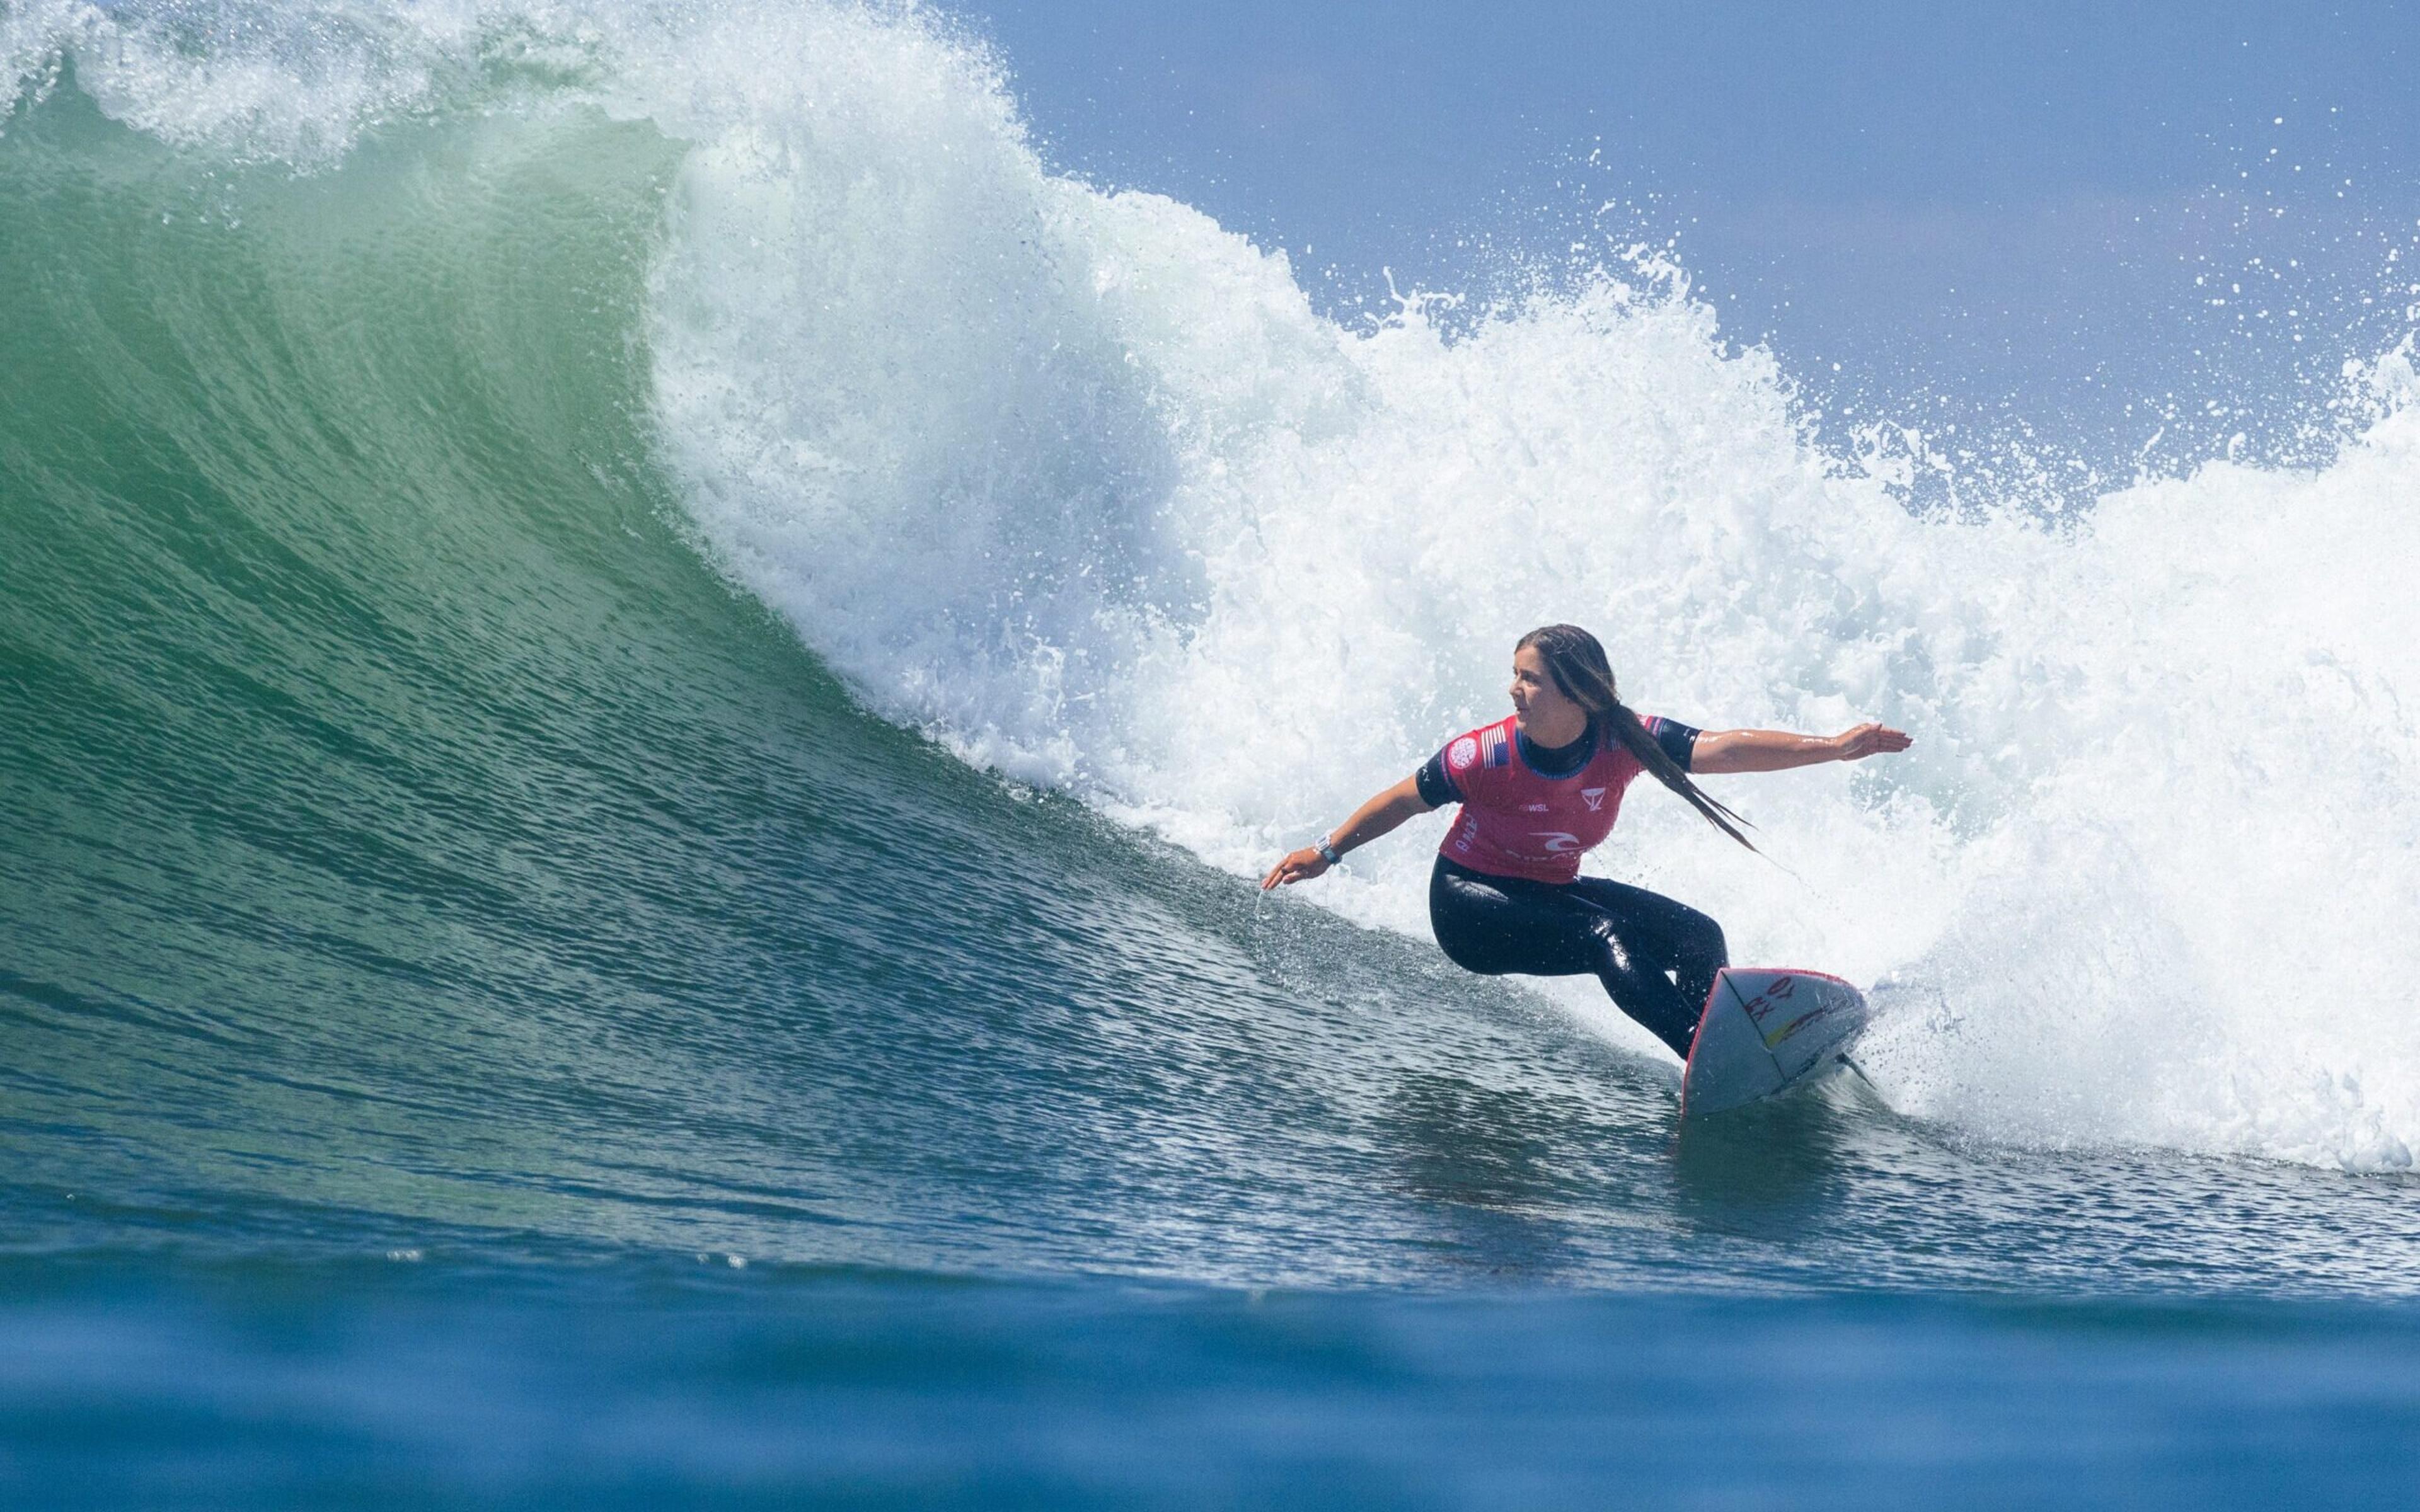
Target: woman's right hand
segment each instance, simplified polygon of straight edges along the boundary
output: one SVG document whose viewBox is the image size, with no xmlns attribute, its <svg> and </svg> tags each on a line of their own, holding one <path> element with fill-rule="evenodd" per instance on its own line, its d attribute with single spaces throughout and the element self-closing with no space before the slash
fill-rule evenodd
<svg viewBox="0 0 2420 1512">
<path fill-rule="evenodd" d="M 1302 848 L 1289 853 L 1275 865 L 1263 880 L 1260 889 L 1266 891 L 1279 886 L 1316 878 L 1329 869 L 1329 864 L 1315 849 Z"/>
</svg>

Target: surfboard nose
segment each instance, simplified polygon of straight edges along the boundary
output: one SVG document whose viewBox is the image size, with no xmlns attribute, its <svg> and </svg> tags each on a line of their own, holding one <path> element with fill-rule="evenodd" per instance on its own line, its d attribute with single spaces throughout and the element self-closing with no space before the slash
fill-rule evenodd
<svg viewBox="0 0 2420 1512">
<path fill-rule="evenodd" d="M 1682 1111 L 1684 1118 L 1718 1113 L 1778 1094 L 1821 1073 L 1864 1030 L 1871 1014 L 1858 989 L 1838 977 L 1794 968 L 1728 967 L 1718 972 L 1694 1038 L 1683 1082 Z"/>
</svg>

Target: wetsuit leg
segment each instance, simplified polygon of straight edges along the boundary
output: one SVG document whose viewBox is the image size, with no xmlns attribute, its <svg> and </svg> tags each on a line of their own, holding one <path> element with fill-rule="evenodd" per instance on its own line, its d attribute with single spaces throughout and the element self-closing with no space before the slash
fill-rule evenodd
<svg viewBox="0 0 2420 1512">
<path fill-rule="evenodd" d="M 1617 1004 L 1686 1058 L 1715 975 L 1728 963 L 1727 943 L 1719 924 L 1709 916 L 1652 891 L 1598 878 L 1581 878 L 1571 887 L 1604 912 L 1590 927 L 1604 942 L 1597 971 Z"/>
<path fill-rule="evenodd" d="M 1430 902 L 1433 929 L 1442 949 L 1456 964 L 1476 973 L 1563 976 L 1594 973 L 1598 951 L 1587 927 L 1597 910 L 1559 895 L 1567 890 L 1545 884 L 1482 874 L 1440 857 L 1433 871 Z"/>
<path fill-rule="evenodd" d="M 1596 975 L 1618 1006 L 1684 1057 L 1715 971 L 1728 962 L 1722 931 L 1711 918 L 1657 894 L 1596 878 L 1561 886 L 1484 875 L 1440 857 L 1433 873 L 1430 901 L 1433 927 L 1445 954 L 1466 969 L 1485 974 Z"/>
</svg>

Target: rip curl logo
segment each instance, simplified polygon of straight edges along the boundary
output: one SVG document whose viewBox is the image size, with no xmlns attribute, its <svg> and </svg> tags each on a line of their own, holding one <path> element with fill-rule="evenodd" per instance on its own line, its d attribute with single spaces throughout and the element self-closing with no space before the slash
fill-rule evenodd
<svg viewBox="0 0 2420 1512">
<path fill-rule="evenodd" d="M 1601 811 L 1604 799 L 1607 790 L 1603 787 L 1582 789 L 1581 794 L 1589 810 L 1592 812 Z"/>
<path fill-rule="evenodd" d="M 1532 832 L 1532 837 L 1543 841 L 1543 849 L 1551 854 L 1559 854 L 1583 849 L 1582 843 L 1576 836 L 1563 832 Z"/>
<path fill-rule="evenodd" d="M 1449 748 L 1448 763 L 1454 770 L 1465 770 L 1471 766 L 1477 759 L 1479 751 L 1478 742 L 1472 737 L 1466 735 L 1455 740 Z"/>
</svg>

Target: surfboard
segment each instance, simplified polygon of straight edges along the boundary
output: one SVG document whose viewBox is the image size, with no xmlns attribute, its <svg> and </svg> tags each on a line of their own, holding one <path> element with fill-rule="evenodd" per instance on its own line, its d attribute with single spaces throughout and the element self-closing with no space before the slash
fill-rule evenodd
<svg viewBox="0 0 2420 1512">
<path fill-rule="evenodd" d="M 1717 974 L 1695 1034 L 1683 1080 L 1682 1111 L 1683 1118 L 1718 1113 L 1757 1102 L 1820 1078 L 1866 1026 L 1870 1013 L 1863 995 L 1847 981 L 1823 974 L 1794 969 L 1726 967 Z"/>
</svg>

